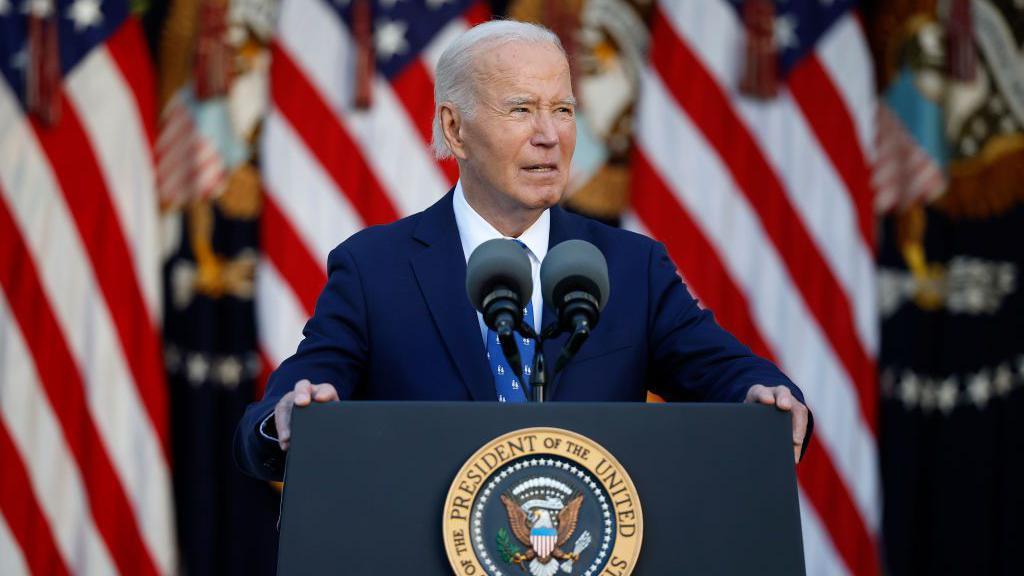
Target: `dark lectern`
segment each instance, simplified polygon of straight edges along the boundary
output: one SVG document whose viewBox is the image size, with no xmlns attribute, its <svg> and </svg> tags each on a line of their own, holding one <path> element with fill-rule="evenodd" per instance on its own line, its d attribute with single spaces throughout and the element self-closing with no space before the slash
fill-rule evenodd
<svg viewBox="0 0 1024 576">
<path fill-rule="evenodd" d="M 764 406 L 726 404 L 574 404 L 396 403 L 352 402 L 314 406 L 295 411 L 283 501 L 278 573 L 284 576 L 318 574 L 371 575 L 452 575 L 442 535 L 446 498 L 457 474 L 478 449 L 510 431 L 535 427 L 558 428 L 584 436 L 606 449 L 629 474 L 642 507 L 642 542 L 633 575 L 804 575 L 800 521 L 788 415 Z M 493 559 L 501 574 L 531 574 L 528 562 L 515 563 Z M 608 564 L 590 575 L 615 576 L 624 573 Z M 594 532 L 596 544 L 584 548 L 583 555 L 599 552 L 599 533 Z M 504 545 L 524 549 L 506 530 Z M 559 576 L 585 574 L 582 568 L 558 571 Z M 518 493 L 535 485 L 524 482 Z"/>
</svg>

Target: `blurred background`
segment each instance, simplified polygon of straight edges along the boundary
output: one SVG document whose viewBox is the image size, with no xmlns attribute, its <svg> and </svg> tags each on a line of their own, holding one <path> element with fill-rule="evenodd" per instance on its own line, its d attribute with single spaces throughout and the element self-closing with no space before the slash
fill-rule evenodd
<svg viewBox="0 0 1024 576">
<path fill-rule="evenodd" d="M 267 373 L 294 349 L 323 284 L 327 251 L 358 229 L 419 211 L 443 195 L 457 179 L 457 167 L 428 155 L 434 65 L 448 41 L 474 24 L 500 15 L 540 23 L 558 33 L 570 57 L 580 110 L 569 209 L 664 241 L 694 295 L 755 352 L 774 360 L 803 388 L 816 419 L 815 436 L 798 471 L 808 575 L 1024 574 L 1024 316 L 1020 276 L 1024 255 L 1024 6 L 1022 0 L 602 0 L 485 2 L 452 0 L 0 0 L 0 517 L 0 574 L 273 574 L 280 489 L 238 473 L 229 446 L 244 405 L 260 395 Z"/>
</svg>

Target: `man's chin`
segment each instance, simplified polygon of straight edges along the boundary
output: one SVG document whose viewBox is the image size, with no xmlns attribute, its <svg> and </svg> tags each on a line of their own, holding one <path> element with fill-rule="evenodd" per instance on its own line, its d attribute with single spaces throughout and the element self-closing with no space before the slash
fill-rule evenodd
<svg viewBox="0 0 1024 576">
<path fill-rule="evenodd" d="M 530 208 L 540 210 L 552 207 L 560 202 L 565 192 L 565 183 L 553 183 L 544 185 L 534 185 L 525 187 L 519 197 L 520 199 L 525 200 L 523 203 Z"/>
</svg>

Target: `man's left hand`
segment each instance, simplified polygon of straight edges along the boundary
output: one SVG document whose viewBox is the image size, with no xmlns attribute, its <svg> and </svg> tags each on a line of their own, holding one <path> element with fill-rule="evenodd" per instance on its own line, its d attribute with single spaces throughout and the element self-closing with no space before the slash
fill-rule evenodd
<svg viewBox="0 0 1024 576">
<path fill-rule="evenodd" d="M 749 389 L 744 400 L 745 403 L 757 403 L 776 406 L 779 410 L 791 413 L 794 456 L 795 462 L 799 462 L 808 423 L 809 411 L 805 405 L 795 398 L 788 387 L 781 385 L 772 387 L 756 384 Z"/>
</svg>

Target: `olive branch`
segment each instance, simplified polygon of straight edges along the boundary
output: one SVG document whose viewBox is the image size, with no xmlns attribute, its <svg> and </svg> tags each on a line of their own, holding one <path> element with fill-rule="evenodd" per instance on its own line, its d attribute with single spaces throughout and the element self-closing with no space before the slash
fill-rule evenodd
<svg viewBox="0 0 1024 576">
<path fill-rule="evenodd" d="M 503 561 L 507 563 L 513 563 L 513 559 L 520 554 L 520 550 L 513 542 L 510 535 L 506 529 L 500 528 L 497 532 L 495 540 L 500 555 Z"/>
</svg>

